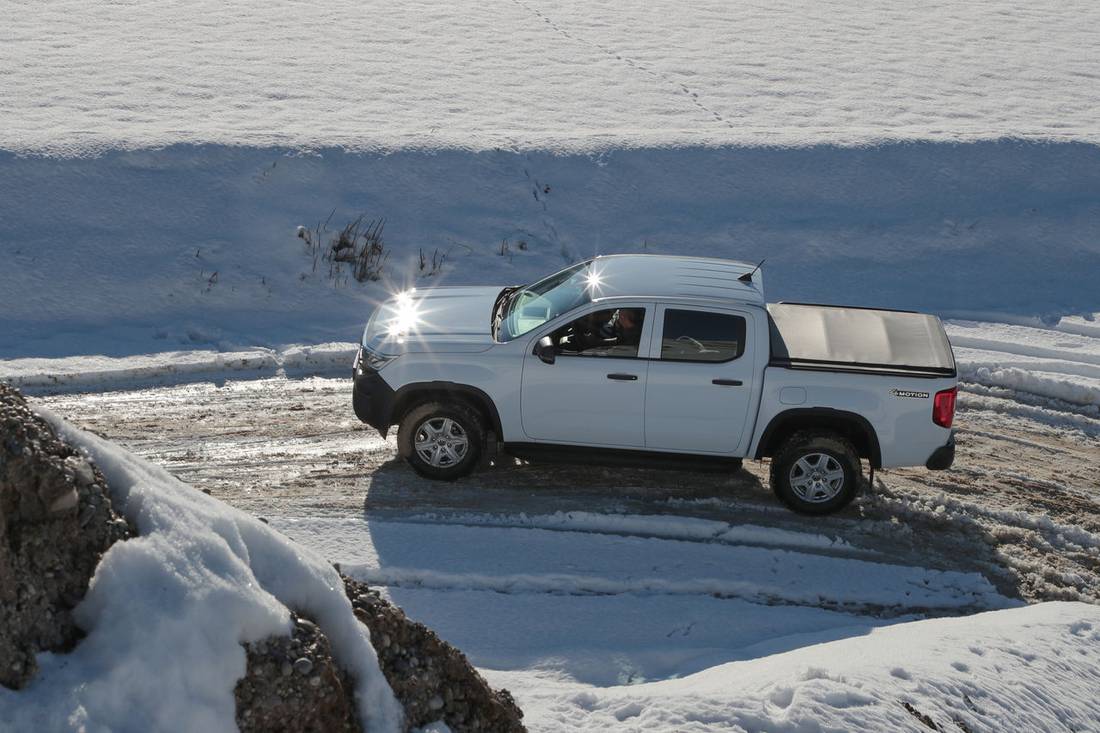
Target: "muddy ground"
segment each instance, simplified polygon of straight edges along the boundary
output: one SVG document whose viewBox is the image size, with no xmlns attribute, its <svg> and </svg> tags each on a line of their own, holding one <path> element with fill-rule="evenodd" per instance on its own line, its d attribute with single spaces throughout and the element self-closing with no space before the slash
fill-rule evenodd
<svg viewBox="0 0 1100 733">
<path fill-rule="evenodd" d="M 508 462 L 449 485 L 425 481 L 396 459 L 394 436 L 385 441 L 352 415 L 349 379 L 271 379 L 214 384 L 206 383 L 138 390 L 36 397 L 33 401 L 162 465 L 187 482 L 258 516 L 351 516 L 441 518 L 477 513 L 538 515 L 564 511 L 679 515 L 823 533 L 878 552 L 885 561 L 982 572 L 1004 593 L 1027 600 L 1077 599 L 1100 602 L 1100 422 L 1085 416 L 1027 404 L 1027 397 L 974 386 L 963 392 L 956 421 L 958 450 L 954 469 L 944 472 L 910 469 L 877 471 L 874 486 L 842 513 L 824 518 L 799 517 L 782 509 L 767 487 L 767 463 L 748 462 L 738 474 L 618 469 Z"/>
</svg>

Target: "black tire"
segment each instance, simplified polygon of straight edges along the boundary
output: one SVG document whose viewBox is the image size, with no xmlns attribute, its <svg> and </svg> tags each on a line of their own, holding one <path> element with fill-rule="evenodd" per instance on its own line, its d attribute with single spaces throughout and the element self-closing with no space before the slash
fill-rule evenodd
<svg viewBox="0 0 1100 733">
<path fill-rule="evenodd" d="M 856 450 L 848 440 L 835 433 L 819 431 L 804 431 L 793 434 L 773 458 L 771 466 L 771 486 L 777 497 L 788 507 L 796 512 L 813 515 L 824 515 L 840 510 L 854 499 L 862 480 L 862 467 Z M 838 472 L 843 471 L 843 481 L 839 485 L 827 477 Z M 805 466 L 812 466 L 814 473 L 806 472 Z M 799 482 L 803 477 L 807 481 Z"/>
<path fill-rule="evenodd" d="M 398 432 L 398 452 L 419 475 L 436 480 L 452 481 L 470 474 L 477 465 L 485 443 L 485 431 L 481 417 L 471 406 L 461 402 L 430 402 L 418 406 L 408 412 L 401 420 Z M 452 447 L 450 451 L 440 446 L 441 450 L 426 449 L 437 454 L 441 464 L 435 465 L 417 450 L 416 444 L 418 436 L 424 441 L 432 440 L 431 429 L 440 430 L 445 426 L 449 426 L 449 434 L 440 434 L 435 437 Z M 465 450 L 460 452 L 454 447 L 459 439 L 465 437 Z"/>
</svg>

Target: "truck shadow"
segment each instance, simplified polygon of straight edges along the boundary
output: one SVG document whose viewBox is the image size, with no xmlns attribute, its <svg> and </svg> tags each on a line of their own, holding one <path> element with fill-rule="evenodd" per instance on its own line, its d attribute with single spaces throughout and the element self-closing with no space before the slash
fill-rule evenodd
<svg viewBox="0 0 1100 733">
<path fill-rule="evenodd" d="M 990 537 L 972 526 L 955 532 L 913 516 L 892 517 L 887 503 L 866 495 L 840 514 L 808 518 L 789 512 L 774 499 L 766 480 L 768 465 L 752 463 L 736 474 L 515 463 L 491 468 L 454 483 L 425 481 L 395 457 L 371 473 L 364 509 L 370 541 L 392 600 L 464 650 L 475 664 L 493 669 L 519 669 L 548 664 L 581 681 L 601 685 L 684 675 L 722 663 L 762 657 L 829 641 L 865 635 L 875 628 L 922 616 L 962 615 L 988 609 L 984 605 L 931 609 L 908 606 L 899 590 L 896 607 L 838 601 L 833 581 L 826 572 L 812 584 L 819 601 L 766 600 L 753 596 L 662 592 L 659 585 L 641 591 L 604 589 L 588 575 L 629 562 L 630 577 L 706 583 L 709 571 L 688 559 L 726 552 L 720 546 L 761 547 L 780 573 L 787 562 L 793 570 L 811 556 L 835 556 L 834 573 L 883 572 L 849 560 L 981 573 L 1006 597 L 1018 597 L 1019 591 L 999 569 Z M 741 576 L 735 564 L 758 555 L 729 547 L 730 579 Z M 645 523 L 615 522 L 629 515 L 645 515 L 657 530 L 650 535 Z M 584 559 L 586 548 L 622 557 Z M 691 536 L 693 529 L 714 525 L 715 536 Z M 837 539 L 835 548 L 810 541 L 822 535 Z M 722 528 L 749 529 L 730 542 Z M 668 564 L 669 554 L 684 558 L 683 567 Z M 746 567 L 745 587 L 752 587 L 753 567 Z M 975 582 L 959 579 L 962 594 Z M 609 669 L 617 667 L 619 678 L 608 678 Z"/>
<path fill-rule="evenodd" d="M 532 517 L 573 513 L 700 519 L 736 527 L 759 528 L 760 546 L 839 556 L 859 556 L 874 562 L 981 574 L 1007 599 L 1022 599 L 1021 578 L 1004 564 L 997 549 L 1002 542 L 992 530 L 976 522 L 947 523 L 935 512 L 900 511 L 889 497 L 891 486 L 900 479 L 891 474 L 876 473 L 876 489 L 865 488 L 853 503 L 840 512 L 826 516 L 803 516 L 790 511 L 774 497 L 768 482 L 768 463 L 747 460 L 742 471 L 701 471 L 611 467 L 556 463 L 527 463 L 509 459 L 454 482 L 436 482 L 418 476 L 404 461 L 394 456 L 371 474 L 363 505 L 364 517 L 397 521 L 430 517 L 433 521 L 462 522 L 464 515 L 494 515 L 494 523 L 509 524 L 514 516 Z M 798 535 L 831 538 L 835 546 L 806 549 Z M 747 538 L 742 544 L 757 544 Z"/>
<path fill-rule="evenodd" d="M 505 457 L 492 466 L 480 469 L 470 476 L 453 482 L 432 481 L 418 476 L 400 459 L 396 457 L 381 464 L 371 477 L 363 508 L 367 515 L 399 513 L 415 509 L 422 512 L 523 512 L 531 514 L 577 511 L 622 513 L 711 515 L 724 504 L 745 508 L 757 504 L 766 512 L 774 502 L 769 489 L 758 474 L 747 470 L 723 472 L 612 467 L 559 463 L 527 463 Z"/>
</svg>

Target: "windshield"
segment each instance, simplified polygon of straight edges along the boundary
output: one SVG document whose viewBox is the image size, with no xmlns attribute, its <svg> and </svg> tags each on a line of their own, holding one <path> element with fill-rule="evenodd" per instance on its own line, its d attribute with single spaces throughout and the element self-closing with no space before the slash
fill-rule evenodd
<svg viewBox="0 0 1100 733">
<path fill-rule="evenodd" d="M 522 287 L 510 295 L 501 322 L 499 337 L 501 341 L 508 341 L 520 336 L 565 313 L 591 300 L 589 273 L 592 264 L 591 260 L 573 266 L 531 285 Z"/>
</svg>

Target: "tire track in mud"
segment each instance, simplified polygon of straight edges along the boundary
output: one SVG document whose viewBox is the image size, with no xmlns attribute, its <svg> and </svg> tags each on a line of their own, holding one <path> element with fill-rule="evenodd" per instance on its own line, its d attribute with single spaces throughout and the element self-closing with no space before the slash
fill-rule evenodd
<svg viewBox="0 0 1100 733">
<path fill-rule="evenodd" d="M 866 505 L 867 513 L 891 518 L 908 526 L 918 538 L 944 537 L 951 533 L 957 539 L 969 536 L 970 540 L 961 544 L 986 553 L 987 577 L 1004 593 L 1031 601 L 1074 600 L 1100 603 L 1100 535 L 1077 526 L 1055 521 L 1048 514 L 1005 508 L 992 508 L 951 495 L 961 487 L 953 482 L 943 481 L 932 487 L 941 489 L 940 494 L 929 494 L 902 481 L 892 486 L 881 482 Z M 1094 527 L 1100 511 L 1095 503 L 1071 497 L 1072 513 L 1089 517 Z M 1004 496 L 1004 492 L 989 492 L 992 483 L 983 483 L 987 495 Z M 966 491 L 967 495 L 981 497 L 983 493 Z"/>
</svg>

